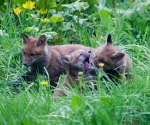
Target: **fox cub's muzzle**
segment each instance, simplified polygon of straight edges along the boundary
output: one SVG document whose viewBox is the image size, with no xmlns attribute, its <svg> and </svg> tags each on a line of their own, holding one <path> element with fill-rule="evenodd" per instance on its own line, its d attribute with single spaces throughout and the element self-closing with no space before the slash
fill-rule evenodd
<svg viewBox="0 0 150 125">
<path fill-rule="evenodd" d="M 24 60 L 22 64 L 26 66 L 31 66 L 32 64 L 32 62 L 24 62 Z"/>
</svg>

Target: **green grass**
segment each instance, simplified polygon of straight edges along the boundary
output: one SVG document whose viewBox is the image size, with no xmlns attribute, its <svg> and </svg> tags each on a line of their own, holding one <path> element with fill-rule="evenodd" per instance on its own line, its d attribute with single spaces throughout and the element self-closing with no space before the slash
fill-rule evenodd
<svg viewBox="0 0 150 125">
<path fill-rule="evenodd" d="M 90 7 L 82 13 L 78 13 L 78 11 L 73 12 L 69 11 L 70 17 L 68 14 L 68 8 L 62 9 L 57 7 L 56 10 L 63 13 L 64 22 L 51 23 L 53 22 L 42 23 L 40 19 L 45 17 L 49 18 L 54 14 L 52 10 L 48 15 L 40 15 L 35 10 L 25 10 L 18 16 L 13 13 L 13 8 L 19 6 L 20 4 L 6 2 L 5 5 L 1 6 L 0 19 L 0 98 L 0 124 L 3 125 L 19 125 L 17 124 L 32 125 L 36 124 L 45 125 L 49 124 L 54 125 L 78 125 L 76 124 L 85 125 L 150 125 L 150 49 L 150 27 L 149 18 L 150 13 L 149 8 L 149 4 L 143 5 L 144 1 L 139 4 L 132 5 L 130 0 L 126 3 L 118 3 L 114 11 L 110 12 L 105 10 L 100 12 L 91 5 L 93 4 L 88 4 L 93 8 L 90 14 Z M 47 33 L 48 41 L 48 45 L 70 43 L 77 43 L 93 47 L 97 47 L 104 43 L 108 34 L 111 33 L 114 45 L 118 46 L 127 52 L 132 59 L 133 63 L 135 78 L 134 82 L 127 81 L 126 84 L 116 86 L 105 81 L 103 85 L 101 80 L 97 80 L 98 90 L 89 91 L 86 87 L 84 93 L 80 94 L 77 90 L 67 91 L 68 95 L 67 97 L 63 97 L 56 101 L 51 101 L 52 92 L 49 88 L 49 85 L 45 86 L 40 85 L 40 82 L 44 80 L 48 80 L 47 76 L 39 75 L 37 80 L 32 82 L 29 84 L 23 82 L 24 88 L 14 89 L 12 85 L 16 79 L 18 79 L 21 74 L 25 73 L 29 68 L 22 66 L 22 52 L 21 54 L 22 39 L 20 35 L 21 31 L 29 35 L 37 37 L 42 34 Z M 135 11 L 131 14 L 119 13 L 115 10 L 120 9 L 119 8 L 133 10 Z M 63 82 L 65 75 L 62 75 L 58 83 L 59 85 Z M 87 19 L 83 24 L 79 23 L 82 19 Z M 79 17 L 77 23 L 74 18 L 74 16 Z M 109 86 L 109 91 L 107 91 L 105 86 Z M 58 38 L 58 41 L 55 41 L 54 38 Z M 137 11 L 137 7 L 142 10 Z M 34 26 L 34 29 L 29 28 Z"/>
</svg>

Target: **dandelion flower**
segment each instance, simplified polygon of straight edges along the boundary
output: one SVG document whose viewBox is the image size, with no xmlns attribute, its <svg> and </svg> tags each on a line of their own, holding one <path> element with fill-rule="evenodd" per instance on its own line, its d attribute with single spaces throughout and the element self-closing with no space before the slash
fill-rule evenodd
<svg viewBox="0 0 150 125">
<path fill-rule="evenodd" d="M 83 73 L 84 72 L 80 71 L 79 70 L 78 75 L 83 75 Z"/>
<path fill-rule="evenodd" d="M 99 68 L 100 67 L 104 67 L 105 64 L 103 63 L 98 63 Z"/>
<path fill-rule="evenodd" d="M 26 3 L 22 5 L 23 7 L 23 8 L 32 10 L 33 9 L 35 8 L 35 2 L 29 1 L 26 2 Z"/>
<path fill-rule="evenodd" d="M 134 0 L 132 3 L 131 1 L 132 5 L 136 5 L 135 4 Z"/>
<path fill-rule="evenodd" d="M 57 40 L 58 42 L 58 37 L 55 37 L 53 40 L 56 42 Z"/>
<path fill-rule="evenodd" d="M 45 23 L 46 22 L 48 22 L 48 19 L 46 18 L 40 20 Z"/>
<path fill-rule="evenodd" d="M 39 83 L 42 85 L 47 85 L 49 83 L 47 81 L 43 81 Z"/>
<path fill-rule="evenodd" d="M 14 10 L 13 10 L 16 15 L 17 15 L 21 12 L 23 11 L 18 7 L 19 8 L 14 8 Z"/>
</svg>

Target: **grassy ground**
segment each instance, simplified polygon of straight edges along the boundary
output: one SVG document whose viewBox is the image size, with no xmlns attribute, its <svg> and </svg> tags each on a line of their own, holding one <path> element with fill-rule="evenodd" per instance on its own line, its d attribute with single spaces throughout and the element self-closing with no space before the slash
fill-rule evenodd
<svg viewBox="0 0 150 125">
<path fill-rule="evenodd" d="M 5 2 L 5 5 L 1 6 L 0 34 L 0 113 L 0 124 L 5 125 L 9 124 L 10 125 L 21 124 L 30 125 L 39 124 L 44 125 L 48 124 L 57 125 L 77 125 L 75 124 L 85 125 L 150 125 L 150 49 L 150 29 L 149 16 L 150 18 L 149 4 L 145 2 L 136 3 L 132 3 L 128 0 L 129 3 L 121 3 L 112 11 L 99 11 L 89 4 L 89 9 L 84 4 L 85 10 L 83 13 L 73 12 L 69 11 L 70 17 L 66 15 L 68 14 L 67 8 L 57 11 L 64 12 L 62 17 L 66 20 L 55 22 L 42 22 L 42 19 L 50 17 L 54 14 L 49 12 L 51 14 L 41 15 L 34 9 L 32 10 L 24 9 L 20 14 L 16 15 L 12 10 L 22 4 L 10 3 Z M 46 76 L 39 75 L 37 80 L 32 82 L 31 84 L 21 83 L 26 86 L 17 90 L 12 87 L 13 82 L 22 74 L 29 70 L 21 64 L 22 60 L 21 45 L 22 47 L 22 39 L 19 32 L 21 32 L 37 37 L 42 34 L 47 34 L 49 45 L 71 43 L 79 43 L 85 45 L 91 46 L 95 48 L 104 43 L 107 35 L 111 33 L 113 38 L 114 44 L 127 52 L 133 61 L 135 79 L 133 83 L 127 81 L 126 84 L 117 86 L 106 82 L 104 86 L 99 79 L 97 83 L 100 87 L 96 90 L 92 91 L 85 90 L 84 94 L 81 94 L 76 90 L 68 92 L 68 96 L 54 102 L 50 100 L 52 93 L 48 86 L 43 86 L 39 83 L 44 80 L 49 80 Z M 58 82 L 61 84 L 64 78 L 63 74 Z M 117 13 L 120 8 L 125 11 L 121 13 Z M 109 88 L 109 93 L 105 88 L 106 84 Z M 82 19 L 87 19 L 82 25 Z M 92 8 L 91 13 L 89 12 L 91 6 Z M 78 21 L 74 18 L 78 16 Z"/>
</svg>

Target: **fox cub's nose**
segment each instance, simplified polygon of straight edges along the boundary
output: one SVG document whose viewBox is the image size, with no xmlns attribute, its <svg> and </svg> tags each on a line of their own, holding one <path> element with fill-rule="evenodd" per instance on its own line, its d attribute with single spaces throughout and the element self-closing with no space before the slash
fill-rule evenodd
<svg viewBox="0 0 150 125">
<path fill-rule="evenodd" d="M 26 66 L 29 64 L 26 62 L 21 63 Z"/>
<path fill-rule="evenodd" d="M 32 64 L 29 62 L 23 62 L 22 64 L 26 66 L 30 66 Z"/>
</svg>

